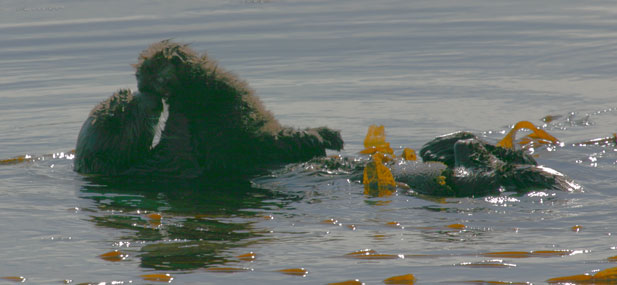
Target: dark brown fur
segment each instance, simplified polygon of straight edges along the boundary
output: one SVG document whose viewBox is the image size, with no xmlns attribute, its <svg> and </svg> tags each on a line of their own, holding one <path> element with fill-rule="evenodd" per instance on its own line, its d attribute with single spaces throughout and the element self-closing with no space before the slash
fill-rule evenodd
<svg viewBox="0 0 617 285">
<path fill-rule="evenodd" d="M 146 94 L 134 93 L 129 90 L 120 90 L 98 105 L 93 109 L 84 123 L 78 137 L 74 163 L 75 170 L 81 173 L 93 174 L 118 175 L 147 159 L 151 154 L 151 146 L 155 133 L 154 129 L 162 109 L 161 97 Z"/>
<path fill-rule="evenodd" d="M 242 175 L 259 173 L 278 164 L 303 161 L 319 156 L 325 156 L 325 149 L 341 150 L 344 144 L 339 132 L 324 127 L 300 130 L 289 127 L 282 126 L 262 104 L 245 82 L 221 68 L 205 54 L 199 55 L 186 45 L 174 43 L 170 41 L 162 41 L 154 44 L 140 54 L 138 62 L 135 66 L 139 91 L 144 94 L 150 94 L 165 99 L 169 106 L 169 116 L 159 144 L 152 151 L 147 158 L 128 169 L 122 174 L 188 177 L 207 175 Z"/>
</svg>

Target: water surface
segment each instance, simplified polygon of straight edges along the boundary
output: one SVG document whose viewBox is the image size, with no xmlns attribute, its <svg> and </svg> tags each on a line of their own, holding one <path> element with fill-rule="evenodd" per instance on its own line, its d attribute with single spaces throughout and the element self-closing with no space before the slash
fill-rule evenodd
<svg viewBox="0 0 617 285">
<path fill-rule="evenodd" d="M 147 283 L 140 274 L 169 273 L 177 284 L 228 284 L 249 281 L 259 284 L 319 284 L 355 279 L 374 285 L 394 275 L 415 274 L 419 284 L 484 280 L 542 283 L 548 278 L 590 272 L 615 266 L 606 258 L 617 255 L 614 214 L 617 161 L 615 146 L 579 146 L 574 143 L 615 133 L 617 69 L 617 6 L 609 1 L 413 1 L 187 1 L 60 1 L 4 1 L 0 8 L 0 159 L 26 154 L 37 156 L 72 150 L 80 127 L 91 108 L 120 88 L 136 88 L 132 67 L 140 51 L 153 42 L 169 38 L 186 43 L 218 60 L 220 64 L 247 81 L 282 123 L 301 127 L 325 125 L 342 130 L 346 144 L 343 156 L 357 156 L 369 124 L 384 124 L 391 145 L 418 148 L 437 135 L 459 130 L 470 130 L 495 143 L 514 122 L 525 119 L 541 125 L 540 118 L 550 114 L 563 116 L 544 127 L 564 143 L 563 147 L 536 150 L 539 162 L 569 175 L 584 187 L 584 192 L 568 193 L 544 190 L 517 197 L 510 192 L 497 197 L 436 200 L 400 193 L 381 198 L 364 197 L 362 184 L 294 165 L 251 183 L 220 181 L 150 184 L 131 181 L 94 181 L 73 172 L 70 158 L 50 158 L 29 163 L 0 166 L 0 276 L 24 276 L 30 284 L 101 282 Z M 487 252 L 569 250 L 570 255 L 519 258 L 482 255 Z M 368 260 L 345 257 L 347 253 L 368 248 L 397 258 Z M 118 263 L 102 259 L 98 255 L 114 250 L 124 251 L 129 257 Z M 276 270 L 303 267 L 310 272 L 304 277 L 281 274 Z M 229 274 L 206 270 L 215 267 L 246 268 L 250 270 Z M 235 257 L 250 252 L 257 254 L 252 263 Z M 146 215 L 156 212 L 163 216 L 160 225 Z M 465 224 L 465 228 L 448 228 L 452 224 Z"/>
</svg>

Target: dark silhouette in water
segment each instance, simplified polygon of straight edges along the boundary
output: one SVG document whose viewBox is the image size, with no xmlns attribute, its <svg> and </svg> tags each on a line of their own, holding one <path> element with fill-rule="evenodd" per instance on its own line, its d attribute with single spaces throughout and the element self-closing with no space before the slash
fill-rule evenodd
<svg viewBox="0 0 617 285">
<path fill-rule="evenodd" d="M 298 162 L 325 155 L 325 149 L 339 150 L 344 147 L 340 132 L 324 127 L 300 130 L 283 126 L 265 108 L 247 84 L 220 67 L 205 54 L 198 55 L 186 45 L 165 41 L 154 44 L 140 54 L 138 62 L 135 66 L 139 92 L 133 93 L 128 90 L 121 90 L 94 108 L 83 125 L 77 141 L 75 157 L 75 171 L 86 174 L 119 175 L 158 177 L 197 177 L 205 175 L 219 175 L 250 176 L 285 163 Z M 164 103 L 168 104 L 168 116 L 158 144 L 154 140 L 158 123 L 164 108 Z"/>
<path fill-rule="evenodd" d="M 514 191 L 524 193 L 535 190 L 551 189 L 569 191 L 580 189 L 580 186 L 572 182 L 564 175 L 552 169 L 537 165 L 533 157 L 522 150 L 514 150 L 492 145 L 483 141 L 471 133 L 465 132 L 458 132 L 438 137 L 425 144 L 419 153 L 425 163 L 411 162 L 395 163 L 392 167 L 393 176 L 398 181 L 408 184 L 414 191 L 424 194 L 439 196 L 453 196 L 457 197 L 494 195 L 506 191 Z"/>
</svg>

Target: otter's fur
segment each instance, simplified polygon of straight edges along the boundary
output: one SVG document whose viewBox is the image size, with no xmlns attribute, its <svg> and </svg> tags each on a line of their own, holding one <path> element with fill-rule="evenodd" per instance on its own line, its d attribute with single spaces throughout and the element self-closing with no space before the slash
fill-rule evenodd
<svg viewBox="0 0 617 285">
<path fill-rule="evenodd" d="M 155 98 L 162 98 L 168 105 L 169 115 L 159 143 L 135 164 L 125 167 L 126 161 L 120 165 L 107 159 L 94 162 L 83 158 L 102 149 L 129 148 L 120 141 L 110 141 L 97 144 L 98 148 L 84 148 L 95 136 L 90 132 L 82 130 L 77 146 L 75 169 L 83 173 L 172 176 L 177 177 L 191 177 L 211 174 L 216 175 L 242 175 L 259 173 L 274 166 L 286 163 L 303 161 L 326 154 L 325 149 L 341 150 L 344 145 L 339 131 L 323 127 L 300 130 L 290 127 L 282 126 L 265 107 L 247 84 L 222 68 L 205 54 L 199 55 L 187 46 L 166 40 L 152 45 L 141 53 L 135 66 L 139 92 Z M 91 121 L 98 121 L 97 113 L 93 112 Z M 96 108 L 107 109 L 106 104 L 101 104 Z M 150 137 L 150 133 L 144 131 L 145 139 Z M 132 144 L 137 140 L 133 138 L 127 141 Z M 124 171 L 110 171 L 110 169 L 124 169 Z M 103 133 L 108 131 L 102 128 L 97 130 Z M 94 168 L 93 164 L 102 165 Z"/>
<path fill-rule="evenodd" d="M 507 149 L 484 142 L 472 133 L 466 132 L 458 132 L 438 137 L 424 145 L 420 152 L 424 163 L 412 162 L 403 162 L 393 165 L 392 170 L 394 176 L 397 181 L 404 182 L 420 193 L 438 196 L 475 197 L 490 195 L 497 195 L 504 191 L 515 191 L 521 193 L 526 193 L 533 190 L 548 189 L 571 191 L 581 189 L 578 185 L 562 174 L 547 167 L 539 166 L 533 157 L 521 150 Z"/>
<path fill-rule="evenodd" d="M 78 137 L 73 169 L 81 173 L 94 173 L 110 175 L 117 175 L 142 162 L 151 155 L 151 147 L 155 132 L 154 128 L 162 110 L 161 98 L 157 96 L 134 92 L 124 89 L 115 93 L 108 99 L 102 102 L 93 109 L 84 123 Z"/>
</svg>

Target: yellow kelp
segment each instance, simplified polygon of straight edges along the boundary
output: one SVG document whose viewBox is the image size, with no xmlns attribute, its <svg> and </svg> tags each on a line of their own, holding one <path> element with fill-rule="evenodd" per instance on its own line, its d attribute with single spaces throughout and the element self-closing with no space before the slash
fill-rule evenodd
<svg viewBox="0 0 617 285">
<path fill-rule="evenodd" d="M 364 171 L 363 182 L 365 189 L 364 194 L 374 196 L 380 197 L 392 195 L 396 188 L 396 183 L 390 169 L 384 164 L 395 158 L 394 152 L 386 140 L 385 131 L 384 126 L 371 125 L 368 129 L 364 142 L 365 149 L 359 152 L 363 154 L 372 154 L 372 160 L 365 166 Z M 414 150 L 409 148 L 404 148 L 401 157 L 406 160 L 416 160 L 417 158 Z"/>
<path fill-rule="evenodd" d="M 543 257 L 559 257 L 571 255 L 575 252 L 571 250 L 540 250 L 538 251 L 514 251 L 492 252 L 487 252 L 480 255 L 488 257 L 511 258 L 520 258 Z"/>
<path fill-rule="evenodd" d="M 384 165 L 382 156 L 378 153 L 377 153 L 372 156 L 372 161 L 367 164 L 364 169 L 363 179 L 364 189 L 364 194 L 374 196 L 381 197 L 391 195 L 395 192 L 396 186 L 393 176 L 389 168 Z"/>
<path fill-rule="evenodd" d="M 118 250 L 114 250 L 100 255 L 99 256 L 101 259 L 113 262 L 116 262 L 126 260 L 128 256 L 128 254 Z"/>
<path fill-rule="evenodd" d="M 404 148 L 402 153 L 401 155 L 403 159 L 408 160 L 414 161 L 417 160 L 417 156 L 414 150 L 409 148 Z"/>
<path fill-rule="evenodd" d="M 561 277 L 552 278 L 547 280 L 548 283 L 559 283 L 576 284 L 580 283 L 607 284 L 614 284 L 617 280 L 617 267 L 612 267 L 599 271 L 593 275 L 585 274 L 574 275 Z"/>
<path fill-rule="evenodd" d="M 28 154 L 22 155 L 7 159 L 0 159 L 0 165 L 11 165 L 29 162 L 39 161 L 49 159 L 60 159 L 60 158 L 72 160 L 74 157 L 75 150 L 71 150 L 67 152 L 62 152 L 50 154 L 46 154 L 41 156 L 33 156 Z"/>
<path fill-rule="evenodd" d="M 254 252 L 250 252 L 248 253 L 242 254 L 235 257 L 243 261 L 254 261 L 256 258 L 256 254 Z"/>
<path fill-rule="evenodd" d="M 146 274 L 144 275 L 139 275 L 146 281 L 151 281 L 162 282 L 171 283 L 171 282 L 174 278 L 169 274 Z"/>
<path fill-rule="evenodd" d="M 546 144 L 550 143 L 554 144 L 559 143 L 557 139 L 543 130 L 537 127 L 528 121 L 518 121 L 510 131 L 501 141 L 497 143 L 497 146 L 503 147 L 505 148 L 514 149 L 514 141 L 516 132 L 521 129 L 528 129 L 532 131 L 532 133 L 524 137 L 518 144 L 525 145 L 531 143 Z"/>
<path fill-rule="evenodd" d="M 20 283 L 24 283 L 26 280 L 26 278 L 22 276 L 3 276 L 5 277 L 0 277 L 0 279 L 2 279 L 6 280 Z"/>
<path fill-rule="evenodd" d="M 388 278 L 384 280 L 383 281 L 384 284 L 414 284 L 416 279 L 414 275 L 412 274 L 407 274 L 405 275 L 395 276 Z"/>
<path fill-rule="evenodd" d="M 385 127 L 382 125 L 378 126 L 374 125 L 370 125 L 368 130 L 364 141 L 364 145 L 365 149 L 359 152 L 365 154 L 373 154 L 377 152 L 385 153 L 389 154 L 393 154 L 393 151 L 389 143 L 385 139 Z"/>
<path fill-rule="evenodd" d="M 291 268 L 289 269 L 284 269 L 278 270 L 278 272 L 289 275 L 301 276 L 304 277 L 308 274 L 308 270 L 307 270 L 304 268 Z"/>
</svg>

